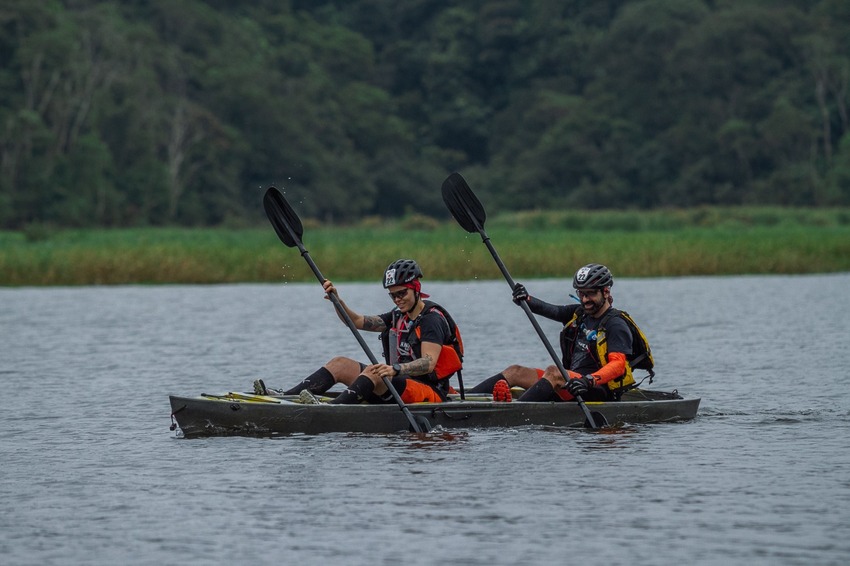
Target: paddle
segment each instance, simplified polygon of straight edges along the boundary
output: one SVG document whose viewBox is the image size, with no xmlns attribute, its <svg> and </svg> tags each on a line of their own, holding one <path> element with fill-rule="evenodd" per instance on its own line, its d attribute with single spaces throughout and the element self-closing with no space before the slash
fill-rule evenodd
<svg viewBox="0 0 850 566">
<path fill-rule="evenodd" d="M 280 240 L 288 247 L 297 247 L 321 284 L 325 279 L 302 243 L 303 227 L 299 218 L 281 192 L 276 187 L 269 187 L 264 195 L 263 203 L 265 211 Z M 378 360 L 367 345 L 335 293 L 327 294 L 340 316 L 345 322 L 356 338 L 372 364 L 377 364 Z M 383 375 L 382 380 L 411 425 L 413 432 L 420 433 L 429 429 L 427 422 L 420 424 L 413 416 L 388 378 Z"/>
<path fill-rule="evenodd" d="M 491 242 L 484 228 L 486 213 L 482 205 L 462 176 L 458 173 L 454 172 L 446 178 L 442 185 L 442 195 L 445 203 L 452 215 L 464 230 L 471 233 L 478 232 L 508 283 L 513 291 L 515 283 Z M 523 300 L 520 304 L 565 380 L 569 379 L 566 369 L 536 320 L 527 303 Z M 594 429 L 608 425 L 603 414 L 597 412 L 591 413 L 581 397 L 577 395 L 575 399 L 586 416 L 585 426 Z"/>
</svg>

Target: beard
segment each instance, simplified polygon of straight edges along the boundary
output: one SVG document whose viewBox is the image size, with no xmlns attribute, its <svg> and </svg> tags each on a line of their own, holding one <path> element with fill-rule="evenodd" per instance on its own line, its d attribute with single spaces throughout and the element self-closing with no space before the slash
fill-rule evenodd
<svg viewBox="0 0 850 566">
<path fill-rule="evenodd" d="M 590 300 L 586 299 L 582 301 L 582 305 L 585 313 L 591 316 L 599 313 L 608 302 L 608 298 L 603 294 L 597 299 Z"/>
</svg>

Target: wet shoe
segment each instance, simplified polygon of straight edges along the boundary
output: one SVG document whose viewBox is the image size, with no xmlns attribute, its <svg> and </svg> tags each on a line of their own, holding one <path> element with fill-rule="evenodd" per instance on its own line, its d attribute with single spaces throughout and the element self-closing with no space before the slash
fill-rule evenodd
<svg viewBox="0 0 850 566">
<path fill-rule="evenodd" d="M 319 404 L 320 402 L 318 398 L 311 392 L 306 389 L 299 392 L 299 402 L 302 404 Z"/>
<path fill-rule="evenodd" d="M 512 396 L 509 384 L 506 380 L 502 379 L 497 382 L 494 386 L 492 394 L 494 402 L 512 402 Z"/>
<path fill-rule="evenodd" d="M 279 396 L 284 394 L 282 390 L 275 389 L 271 388 L 267 388 L 262 380 L 258 379 L 253 382 L 254 395 L 275 396 Z"/>
</svg>

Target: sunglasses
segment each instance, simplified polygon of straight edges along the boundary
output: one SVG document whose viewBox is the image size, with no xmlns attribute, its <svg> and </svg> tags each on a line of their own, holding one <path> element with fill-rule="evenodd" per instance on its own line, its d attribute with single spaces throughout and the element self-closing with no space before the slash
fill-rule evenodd
<svg viewBox="0 0 850 566">
<path fill-rule="evenodd" d="M 577 295 L 582 298 L 588 297 L 589 298 L 597 296 L 601 290 L 599 289 L 592 289 L 590 290 L 576 290 Z"/>
<path fill-rule="evenodd" d="M 400 300 L 405 298 L 409 289 L 410 288 L 406 288 L 395 292 L 390 292 L 388 293 L 390 297 L 393 301 Z"/>
</svg>

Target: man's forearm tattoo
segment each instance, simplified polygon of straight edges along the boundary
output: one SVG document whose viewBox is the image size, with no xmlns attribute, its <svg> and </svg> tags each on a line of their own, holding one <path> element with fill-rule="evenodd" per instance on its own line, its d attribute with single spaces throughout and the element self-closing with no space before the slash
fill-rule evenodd
<svg viewBox="0 0 850 566">
<path fill-rule="evenodd" d="M 386 326 L 382 318 L 378 316 L 364 316 L 363 323 L 363 330 L 372 331 L 376 331 L 380 332 L 386 329 Z"/>
<path fill-rule="evenodd" d="M 430 373 L 430 368 L 433 358 L 429 355 L 426 354 L 424 357 L 402 364 L 403 373 L 413 376 L 420 375 L 424 375 Z"/>
</svg>

